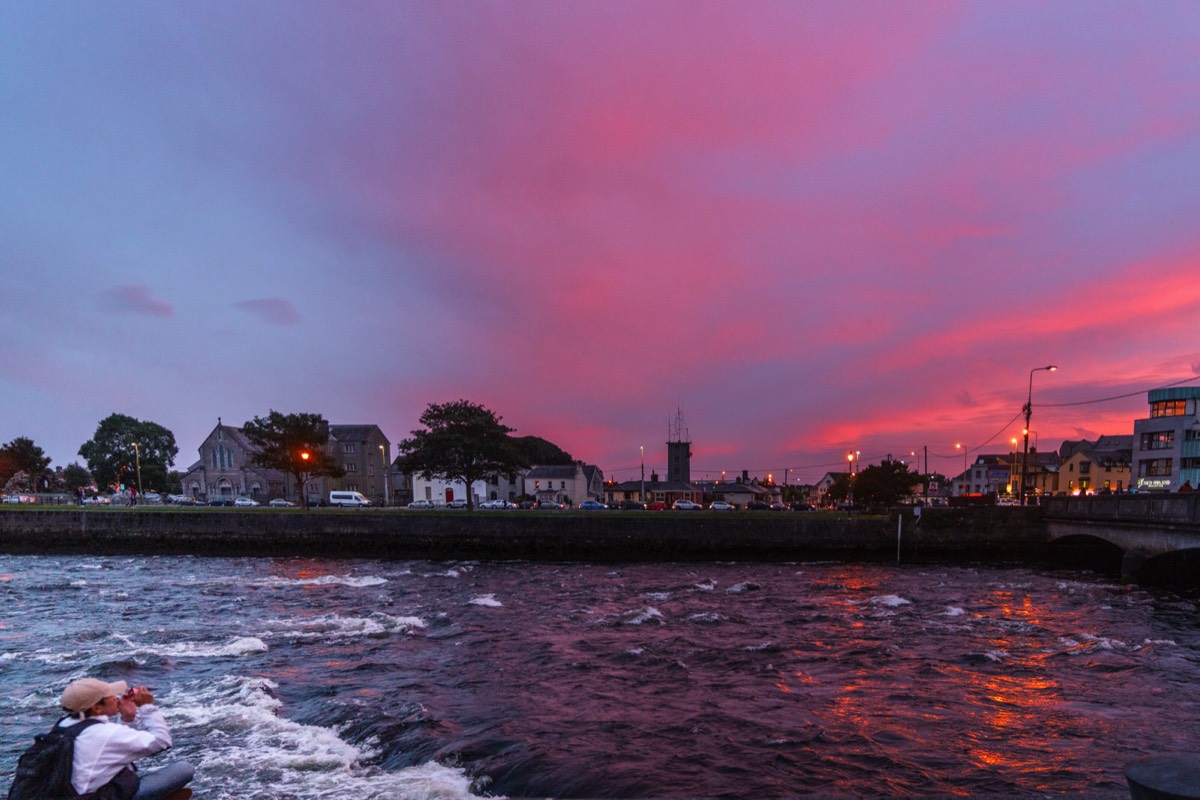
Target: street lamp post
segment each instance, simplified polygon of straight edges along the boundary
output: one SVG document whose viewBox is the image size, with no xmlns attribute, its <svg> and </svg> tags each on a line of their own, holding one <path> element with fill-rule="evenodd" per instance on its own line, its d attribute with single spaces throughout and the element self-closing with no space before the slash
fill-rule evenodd
<svg viewBox="0 0 1200 800">
<path fill-rule="evenodd" d="M 644 446 L 640 446 L 641 456 L 641 482 L 639 500 L 641 503 L 645 504 L 645 476 L 644 453 Z"/>
<path fill-rule="evenodd" d="M 1032 394 L 1033 374 L 1038 371 L 1048 371 L 1052 372 L 1057 370 L 1057 366 L 1052 364 L 1042 367 L 1034 368 L 1030 370 L 1027 402 L 1024 406 L 1025 425 L 1023 431 L 1023 453 L 1019 494 L 1019 503 L 1023 506 L 1026 500 L 1026 480 L 1028 472 L 1029 429 L 1032 411 Z"/>
<path fill-rule="evenodd" d="M 381 452 L 381 459 L 383 463 L 384 479 L 384 503 L 385 507 L 390 505 L 389 476 L 388 475 L 390 466 L 387 460 L 385 446 L 381 444 L 379 448 Z"/>
<path fill-rule="evenodd" d="M 308 471 L 305 469 L 301 474 L 299 490 L 301 505 L 302 510 L 308 507 L 307 501 L 306 486 L 308 478 Z M 307 468 L 310 457 L 310 453 L 305 450 L 300 453 L 300 457 L 303 465 Z"/>
<path fill-rule="evenodd" d="M 141 496 L 143 492 L 142 487 L 142 483 L 140 471 L 140 457 L 139 444 L 134 441 L 135 455 L 135 459 L 136 473 L 138 485 L 138 495 Z"/>
</svg>

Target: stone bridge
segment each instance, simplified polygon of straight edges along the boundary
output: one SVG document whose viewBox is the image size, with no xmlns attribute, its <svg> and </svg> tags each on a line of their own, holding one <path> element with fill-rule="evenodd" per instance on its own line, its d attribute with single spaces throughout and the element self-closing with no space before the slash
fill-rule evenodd
<svg viewBox="0 0 1200 800">
<path fill-rule="evenodd" d="M 1143 583 L 1196 583 L 1200 577 L 1200 493 L 1177 494 L 1129 494 L 1082 497 L 1051 497 L 1043 500 L 1044 524 L 1052 548 L 1074 560 L 1084 559 L 1104 568 L 1119 570 L 1124 581 Z"/>
</svg>

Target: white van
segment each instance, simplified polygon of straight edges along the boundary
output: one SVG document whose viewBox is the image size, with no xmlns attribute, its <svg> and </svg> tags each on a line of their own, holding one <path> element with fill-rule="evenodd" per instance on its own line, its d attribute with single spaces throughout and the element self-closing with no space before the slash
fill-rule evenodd
<svg viewBox="0 0 1200 800">
<path fill-rule="evenodd" d="M 356 491 L 331 491 L 329 494 L 329 505 L 335 507 L 365 507 L 371 504 L 369 500 L 363 495 Z"/>
</svg>

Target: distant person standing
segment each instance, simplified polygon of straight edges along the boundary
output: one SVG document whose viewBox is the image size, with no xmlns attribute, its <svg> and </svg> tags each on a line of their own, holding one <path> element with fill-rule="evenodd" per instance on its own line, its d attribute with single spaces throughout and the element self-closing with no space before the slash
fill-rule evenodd
<svg viewBox="0 0 1200 800">
<path fill-rule="evenodd" d="M 128 688 L 126 681 L 107 683 L 94 678 L 84 678 L 67 685 L 60 703 L 68 715 L 58 725 L 65 728 L 94 719 L 100 724 L 91 724 L 77 735 L 74 745 L 72 787 L 82 796 L 107 787 L 105 797 L 116 797 L 125 800 L 186 800 L 191 797 L 191 789 L 184 788 L 192 779 L 195 769 L 183 760 L 174 762 L 140 776 L 133 762 L 172 747 L 172 737 L 162 713 L 154 704 L 153 694 L 145 687 Z"/>
<path fill-rule="evenodd" d="M 1189 480 L 1185 480 L 1184 484 L 1178 489 L 1179 493 L 1191 493 L 1194 489 Z"/>
</svg>

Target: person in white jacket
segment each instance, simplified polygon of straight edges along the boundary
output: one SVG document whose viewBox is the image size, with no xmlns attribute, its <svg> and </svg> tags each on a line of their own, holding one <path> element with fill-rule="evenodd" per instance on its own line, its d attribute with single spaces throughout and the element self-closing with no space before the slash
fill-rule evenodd
<svg viewBox="0 0 1200 800">
<path fill-rule="evenodd" d="M 72 785 L 79 794 L 94 792 L 111 782 L 120 788 L 120 796 L 134 800 L 188 800 L 192 790 L 184 788 L 194 775 L 194 768 L 185 761 L 173 762 L 160 769 L 139 776 L 133 762 L 137 759 L 158 753 L 172 746 L 171 734 L 162 713 L 154 704 L 153 694 L 145 687 L 129 688 L 125 680 L 109 683 L 93 678 L 85 678 L 70 683 L 64 692 L 60 703 L 68 715 L 58 724 L 65 728 L 90 719 L 98 720 L 100 724 L 91 724 L 77 735 L 74 745 Z"/>
</svg>

